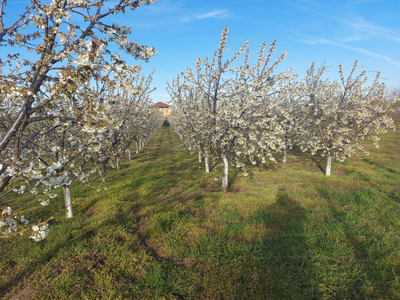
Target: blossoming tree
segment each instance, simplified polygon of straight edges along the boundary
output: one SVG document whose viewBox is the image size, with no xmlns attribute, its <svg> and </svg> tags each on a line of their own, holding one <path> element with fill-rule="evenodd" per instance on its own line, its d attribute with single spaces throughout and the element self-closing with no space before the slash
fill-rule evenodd
<svg viewBox="0 0 400 300">
<path fill-rule="evenodd" d="M 362 141 L 370 137 L 378 148 L 379 135 L 394 127 L 393 119 L 388 115 L 391 103 L 385 100 L 385 85 L 379 82 L 380 73 L 377 74 L 371 85 L 366 85 L 367 78 L 365 70 L 356 76 L 356 70 L 359 62 L 355 61 L 353 68 L 346 79 L 342 65 L 339 65 L 340 81 L 322 80 L 322 76 L 326 69 L 324 65 L 316 71 L 315 64 L 308 70 L 303 89 L 304 94 L 308 99 L 304 108 L 308 112 L 303 120 L 300 145 L 303 151 L 310 150 L 312 155 L 321 150 L 321 156 L 326 156 L 326 166 L 325 175 L 329 177 L 333 158 L 343 161 L 348 157 L 361 152 L 368 154 Z"/>
<path fill-rule="evenodd" d="M 114 2 L 83 0 L 54 0 L 49 3 L 44 3 L 39 0 L 35 0 L 22 11 L 20 16 L 7 25 L 5 21 L 6 1 L 0 3 L 0 44 L 9 50 L 9 55 L 0 59 L 0 197 L 9 191 L 5 190 L 11 182 L 22 178 L 51 179 L 53 175 L 58 174 L 66 167 L 66 161 L 53 165 L 54 161 L 46 168 L 38 169 L 39 164 L 30 165 L 30 162 L 42 159 L 38 141 L 63 136 L 72 145 L 74 141 L 66 128 L 67 124 L 76 124 L 80 122 L 88 128 L 90 121 L 79 120 L 66 109 L 58 109 L 68 101 L 74 99 L 82 86 L 90 85 L 92 78 L 97 77 L 106 85 L 113 81 L 110 73 L 124 71 L 118 55 L 111 52 L 109 45 L 116 44 L 123 51 L 137 59 L 147 60 L 156 53 L 154 49 L 129 41 L 127 36 L 131 32 L 130 28 L 111 23 L 106 23 L 110 16 L 139 8 L 143 4 L 150 4 L 152 0 L 140 1 L 119 0 Z M 44 236 L 40 231 L 47 232 L 46 224 L 34 228 L 38 231 L 33 235 L 39 239 Z M 51 157 L 57 157 L 62 149 L 53 145 Z M 20 185 L 17 191 L 24 192 L 27 185 Z M 13 218 L 11 207 L 4 215 Z M 131 72 L 132 68 L 125 68 L 125 72 Z M 92 104 L 97 108 L 95 97 Z M 73 164 L 69 160 L 68 165 Z"/>
<path fill-rule="evenodd" d="M 267 157 L 274 159 L 271 150 L 282 149 L 282 140 L 276 137 L 282 130 L 275 115 L 271 114 L 272 109 L 275 104 L 272 100 L 272 94 L 277 93 L 282 85 L 293 77 L 289 76 L 291 69 L 281 73 L 274 75 L 274 71 L 286 55 L 286 51 L 271 65 L 269 65 L 275 46 L 275 42 L 272 43 L 267 55 L 265 53 L 266 42 L 262 43 L 258 58 L 254 66 L 250 66 L 248 44 L 247 40 L 244 44 L 232 58 L 224 61 L 223 57 L 229 28 L 225 28 L 222 33 L 220 44 L 211 61 L 207 58 L 203 61 L 204 72 L 201 67 L 201 58 L 197 58 L 196 77 L 190 68 L 176 78 L 169 89 L 173 103 L 177 107 L 185 107 L 190 110 L 187 114 L 200 114 L 207 117 L 202 123 L 206 124 L 208 135 L 207 147 L 215 160 L 222 165 L 223 170 L 222 181 L 222 190 L 226 192 L 228 187 L 228 169 L 230 164 L 242 169 L 247 176 L 244 160 L 248 159 L 254 164 L 257 156 L 263 160 Z M 244 53 L 247 48 L 243 64 L 235 68 L 231 68 L 232 64 Z M 185 131 L 190 131 L 195 125 L 186 118 L 190 126 L 186 126 Z M 201 110 L 196 113 L 194 99 L 203 103 L 196 106 Z M 193 104 L 182 104 L 192 100 Z"/>
<path fill-rule="evenodd" d="M 208 123 L 208 116 L 203 113 L 207 110 L 205 106 L 206 102 L 199 96 L 193 88 L 185 85 L 185 89 L 180 88 L 179 77 L 172 80 L 172 85 L 168 85 L 171 98 L 175 100 L 176 105 L 174 105 L 171 113 L 170 120 L 175 131 L 181 139 L 185 147 L 190 151 L 199 150 L 199 162 L 201 162 L 201 154 L 203 151 L 205 164 L 205 172 L 209 173 L 210 169 L 209 160 L 209 141 L 210 133 Z"/>
<path fill-rule="evenodd" d="M 280 138 L 283 142 L 283 149 L 282 147 L 283 157 L 282 162 L 287 163 L 287 151 L 293 148 L 297 141 L 303 139 L 299 134 L 301 131 L 301 123 L 304 113 L 304 96 L 301 92 L 301 84 L 296 81 L 292 81 L 282 87 L 279 92 L 274 95 L 276 99 L 276 105 L 273 114 L 276 115 L 278 121 L 282 129 Z"/>
</svg>

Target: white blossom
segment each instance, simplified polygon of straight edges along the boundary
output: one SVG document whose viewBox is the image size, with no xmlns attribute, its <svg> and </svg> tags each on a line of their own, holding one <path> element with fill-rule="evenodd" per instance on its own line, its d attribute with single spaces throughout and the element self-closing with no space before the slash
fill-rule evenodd
<svg viewBox="0 0 400 300">
<path fill-rule="evenodd" d="M 12 215 L 12 211 L 11 207 L 8 207 L 2 211 L 2 215 L 6 215 L 11 216 Z"/>
<path fill-rule="evenodd" d="M 48 224 L 47 224 L 40 226 L 36 225 L 32 226 L 33 234 L 29 237 L 32 239 L 37 242 L 44 240 L 50 231 L 48 227 L 49 227 Z"/>
</svg>

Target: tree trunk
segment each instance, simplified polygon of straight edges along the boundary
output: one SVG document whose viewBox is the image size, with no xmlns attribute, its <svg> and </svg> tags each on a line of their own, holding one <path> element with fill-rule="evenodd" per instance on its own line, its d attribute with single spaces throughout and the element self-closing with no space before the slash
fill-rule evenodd
<svg viewBox="0 0 400 300">
<path fill-rule="evenodd" d="M 326 155 L 326 167 L 325 174 L 326 176 L 330 176 L 331 174 L 331 169 L 332 159 L 332 155 L 330 151 L 328 151 Z"/>
<path fill-rule="evenodd" d="M 131 142 L 130 140 L 127 144 L 128 159 L 131 160 Z"/>
<path fill-rule="evenodd" d="M 2 179 L 0 183 L 0 193 L 5 189 L 12 177 L 8 175 L 3 178 Z"/>
<path fill-rule="evenodd" d="M 209 157 L 207 152 L 205 152 L 204 155 L 205 165 L 205 169 L 206 173 L 209 173 Z"/>
<path fill-rule="evenodd" d="M 283 163 L 286 163 L 287 161 L 287 148 L 286 145 L 283 151 Z"/>
<path fill-rule="evenodd" d="M 116 166 L 117 170 L 120 170 L 121 168 L 120 164 L 121 158 L 119 154 L 116 159 Z"/>
<path fill-rule="evenodd" d="M 198 153 L 199 162 L 202 162 L 202 158 L 201 151 L 200 149 Z"/>
<path fill-rule="evenodd" d="M 228 184 L 228 170 L 229 164 L 228 160 L 226 156 L 224 156 L 222 157 L 223 161 L 223 167 L 222 184 L 222 190 L 223 192 L 227 192 Z"/>
<path fill-rule="evenodd" d="M 64 197 L 65 206 L 66 212 L 66 218 L 71 218 L 73 217 L 72 204 L 71 198 L 70 187 L 69 185 L 63 185 Z"/>
<path fill-rule="evenodd" d="M 138 154 L 139 150 L 138 143 L 139 142 L 135 141 L 136 150 L 136 154 Z"/>
<path fill-rule="evenodd" d="M 99 172 L 102 178 L 103 183 L 105 183 L 107 180 L 106 167 L 106 163 L 107 165 L 108 159 L 105 163 L 104 161 L 100 166 Z"/>
<path fill-rule="evenodd" d="M 140 138 L 139 143 L 139 150 L 142 150 L 142 141 Z"/>
</svg>

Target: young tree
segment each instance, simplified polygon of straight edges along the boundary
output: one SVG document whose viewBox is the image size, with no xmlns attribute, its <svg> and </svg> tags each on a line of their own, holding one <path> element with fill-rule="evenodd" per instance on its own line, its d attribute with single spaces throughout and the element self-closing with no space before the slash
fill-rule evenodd
<svg viewBox="0 0 400 300">
<path fill-rule="evenodd" d="M 365 139 L 371 137 L 376 147 L 378 147 L 379 135 L 394 127 L 393 119 L 388 114 L 391 105 L 385 98 L 385 85 L 379 82 L 380 73 L 378 73 L 370 86 L 366 85 L 367 78 L 365 70 L 355 77 L 358 62 L 356 60 L 354 66 L 346 79 L 342 65 L 339 65 L 340 82 L 336 81 L 322 80 L 321 78 L 326 69 L 324 65 L 316 72 L 314 62 L 308 71 L 303 88 L 304 94 L 309 99 L 304 108 L 308 112 L 302 123 L 302 138 L 300 144 L 302 151 L 310 150 L 313 155 L 319 150 L 323 151 L 321 155 L 326 157 L 326 166 L 325 175 L 330 176 L 332 159 L 344 160 L 348 157 L 361 152 L 369 154 L 362 143 Z"/>
<path fill-rule="evenodd" d="M 112 83 L 111 73 L 125 71 L 129 73 L 138 67 L 125 67 L 118 54 L 113 55 L 108 47 L 111 43 L 118 45 L 120 49 L 138 59 L 147 60 L 156 53 L 154 49 L 129 41 L 127 36 L 132 30 L 124 26 L 104 22 L 112 15 L 123 13 L 129 9 L 134 10 L 143 4 L 148 4 L 154 1 L 133 1 L 119 0 L 113 3 L 104 1 L 54 0 L 47 5 L 38 0 L 33 0 L 30 5 L 24 9 L 19 17 L 8 25 L 4 20 L 6 1 L 0 3 L 0 45 L 8 47 L 10 54 L 0 60 L 0 196 L 8 192 L 6 188 L 12 180 L 18 186 L 18 179 L 48 180 L 50 182 L 72 164 L 72 160 L 55 163 L 53 158 L 65 151 L 74 142 L 71 133 L 66 124 L 84 124 L 82 128 L 89 127 L 91 117 L 85 115 L 86 121 L 82 121 L 65 109 L 59 109 L 69 101 L 78 98 L 79 88 L 89 85 L 94 77 L 101 78 L 105 85 Z M 50 164 L 47 168 L 39 167 L 39 163 L 32 166 L 29 162 L 44 160 L 39 148 L 40 144 L 50 140 L 56 144 L 60 137 L 71 144 L 67 148 L 55 149 L 48 159 Z M 94 97 L 93 101 L 86 99 L 93 107 L 100 108 L 97 104 L 98 98 Z M 26 185 L 21 185 L 17 190 L 22 192 L 26 189 Z M 73 157 L 79 152 L 69 152 Z M 22 59 L 21 51 L 27 59 Z"/>
<path fill-rule="evenodd" d="M 283 157 L 282 162 L 285 163 L 287 162 L 287 151 L 293 148 L 294 145 L 300 137 L 299 134 L 299 128 L 302 118 L 304 103 L 304 98 L 300 92 L 300 86 L 299 82 L 293 81 L 282 87 L 279 92 L 275 95 L 277 99 L 277 104 L 274 108 L 274 113 L 272 113 L 276 115 L 278 123 L 281 125 L 282 130 L 282 134 L 279 138 L 283 141 L 283 149 L 282 147 Z"/>
<path fill-rule="evenodd" d="M 187 69 L 186 75 L 182 73 L 172 84 L 170 93 L 175 107 L 183 106 L 182 103 L 195 99 L 202 102 L 200 111 L 191 110 L 188 114 L 200 114 L 206 116 L 204 123 L 207 127 L 208 137 L 207 145 L 208 149 L 215 159 L 221 164 L 223 169 L 222 182 L 222 190 L 226 192 L 228 187 L 228 169 L 230 164 L 242 169 L 247 176 L 244 160 L 248 159 L 254 164 L 256 156 L 264 160 L 266 156 L 274 159 L 270 151 L 282 148 L 282 141 L 276 138 L 281 129 L 275 117 L 271 114 L 274 104 L 271 100 L 271 95 L 277 92 L 282 84 L 292 78 L 287 75 L 291 72 L 291 69 L 274 76 L 273 72 L 286 55 L 286 51 L 269 67 L 269 62 L 275 47 L 275 42 L 273 42 L 267 55 L 264 54 L 266 43 L 262 43 L 257 62 L 253 66 L 249 66 L 249 49 L 245 53 L 244 63 L 236 68 L 230 69 L 232 65 L 247 48 L 249 44 L 247 41 L 231 59 L 223 61 L 223 55 L 226 43 L 228 28 L 225 28 L 222 33 L 220 44 L 211 61 L 207 57 L 204 61 L 204 72 L 201 68 L 201 58 L 197 58 L 196 77 L 190 68 Z M 182 83 L 179 81 L 182 76 Z M 257 134 L 262 131 L 261 135 Z"/>
<path fill-rule="evenodd" d="M 121 49 L 137 58 L 146 60 L 155 54 L 154 49 L 131 42 L 127 39 L 127 35 L 131 32 L 129 28 L 104 23 L 105 18 L 112 14 L 124 12 L 128 9 L 136 9 L 142 4 L 148 4 L 152 1 L 128 1 L 122 0 L 104 5 L 106 1 L 73 1 L 54 0 L 49 4 L 43 4 L 38 0 L 34 0 L 31 5 L 24 10 L 19 18 L 9 26 L 5 25 L 3 19 L 7 1 L 2 1 L 0 7 L 0 45 L 9 47 L 10 51 L 15 50 L 4 60 L 0 61 L 1 68 L 9 68 L 8 75 L 1 75 L 0 86 L 0 93 L 2 97 L 0 112 L 7 120 L 1 129 L 0 136 L 0 152 L 2 164 L 0 184 L 0 193 L 7 186 L 12 177 L 7 170 L 11 166 L 21 159 L 22 153 L 26 146 L 34 141 L 43 131 L 35 132 L 34 136 L 25 133 L 32 124 L 49 117 L 45 116 L 40 117 L 41 112 L 47 108 L 51 109 L 58 98 L 67 97 L 75 92 L 79 86 L 85 85 L 98 70 L 103 70 L 104 54 L 111 54 L 107 47 L 110 42 L 119 45 Z M 48 98 L 44 99 L 40 96 L 45 83 L 52 83 L 52 91 Z M 18 52 L 24 49 L 32 53 L 32 59 L 21 59 Z M 118 68 L 117 57 L 111 56 L 114 65 Z M 67 116 L 51 116 L 62 118 Z M 31 118 L 34 113 L 36 118 Z"/>
<path fill-rule="evenodd" d="M 173 106 L 172 112 L 170 118 L 171 123 L 175 131 L 181 139 L 185 147 L 190 151 L 199 150 L 199 162 L 201 162 L 201 152 L 204 152 L 205 172 L 208 174 L 210 170 L 209 165 L 209 158 L 208 151 L 210 134 L 208 124 L 208 116 L 204 113 L 206 110 L 205 103 L 202 98 L 197 96 L 196 92 L 188 88 L 184 89 L 180 88 L 174 89 L 172 86 L 179 86 L 179 82 L 176 83 L 174 78 L 171 85 L 168 85 L 172 100 L 175 99 L 177 105 Z"/>
<path fill-rule="evenodd" d="M 139 143 L 142 143 L 142 140 L 148 140 L 161 125 L 160 121 L 156 121 L 155 119 L 159 118 L 159 114 L 156 113 L 156 109 L 153 107 L 153 103 L 150 97 L 150 93 L 156 89 L 151 88 L 152 74 L 147 79 L 143 76 L 137 80 L 136 84 L 139 88 L 137 94 L 126 96 L 125 105 L 120 107 L 119 114 L 127 120 L 125 124 L 126 130 L 122 133 L 121 148 L 121 154 L 126 151 L 128 152 L 129 161 L 131 158 L 131 143 L 135 140 L 136 150 L 138 154 L 139 147 Z M 157 124 L 158 125 L 153 124 L 154 120 Z"/>
</svg>

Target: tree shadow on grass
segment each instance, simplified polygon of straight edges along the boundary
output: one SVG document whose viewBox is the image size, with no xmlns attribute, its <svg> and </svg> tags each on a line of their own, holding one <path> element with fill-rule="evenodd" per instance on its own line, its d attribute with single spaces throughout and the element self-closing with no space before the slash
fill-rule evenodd
<svg viewBox="0 0 400 300">
<path fill-rule="evenodd" d="M 196 173 L 187 171 L 194 167 L 192 161 L 181 156 L 175 154 L 176 141 L 173 142 L 163 129 L 146 150 L 147 153 L 139 153 L 136 158 L 141 161 L 130 164 L 125 168 L 134 168 L 135 176 L 128 180 L 129 172 L 110 171 L 109 181 L 107 185 L 112 192 L 112 197 L 119 197 L 118 201 L 125 207 L 124 212 L 110 210 L 109 214 L 105 213 L 107 209 L 104 204 L 96 208 L 98 198 L 80 205 L 81 214 L 77 213 L 74 218 L 80 217 L 89 218 L 100 208 L 101 220 L 96 220 L 96 225 L 80 230 L 76 227 L 63 233 L 63 238 L 58 242 L 50 244 L 48 239 L 34 246 L 43 245 L 43 251 L 34 257 L 29 258 L 32 262 L 24 266 L 23 271 L 16 272 L 15 275 L 0 283 L 0 297 L 4 296 L 13 290 L 18 295 L 19 291 L 30 284 L 24 282 L 35 282 L 31 275 L 50 264 L 52 259 L 64 254 L 65 246 L 72 247 L 76 245 L 79 251 L 87 251 L 81 247 L 88 247 L 87 252 L 98 251 L 94 249 L 90 249 L 92 236 L 97 236 L 99 232 L 105 232 L 107 227 L 115 228 L 115 236 L 104 237 L 103 247 L 107 249 L 107 245 L 124 243 L 124 239 L 116 231 L 126 230 L 137 237 L 137 250 L 140 254 L 144 249 L 149 262 L 154 261 L 164 260 L 159 251 L 147 243 L 147 239 L 139 225 L 141 216 L 140 211 L 150 208 L 149 214 L 156 212 L 155 206 L 168 207 L 170 200 L 176 198 L 181 202 L 190 201 L 197 193 L 201 193 L 200 188 L 196 193 L 196 186 L 201 185 L 201 180 L 196 180 Z M 166 259 L 168 267 L 163 272 L 174 279 L 174 264 Z M 175 293 L 173 289 L 180 290 L 175 284 L 169 283 L 170 289 L 165 288 L 165 295 L 174 294 L 180 296 L 180 291 Z M 116 282 L 130 283 L 130 278 L 115 278 Z M 181 180 L 187 180 L 194 183 L 187 188 L 181 184 Z M 100 271 L 103 267 L 101 263 L 94 267 Z M 110 252 L 104 254 L 113 258 L 111 245 Z M 50 234 L 57 234 L 54 226 Z M 80 246 L 87 239 L 87 246 Z M 57 222 L 64 227 L 66 222 Z M 104 262 L 108 257 L 99 257 Z M 58 270 L 53 276 L 58 276 Z M 127 212 L 128 207 L 132 212 Z M 103 197 L 107 197 L 106 191 Z M 81 276 L 85 276 L 86 270 Z M 120 270 L 123 274 L 126 270 Z M 56 259 L 55 265 L 59 264 Z M 49 280 L 46 284 L 53 281 Z"/>
<path fill-rule="evenodd" d="M 373 166 L 377 167 L 382 170 L 384 171 L 381 173 L 389 172 L 383 175 L 390 178 L 396 178 L 392 175 L 396 175 L 400 176 L 400 172 L 396 169 L 385 166 L 370 159 L 366 158 L 362 160 Z M 375 187 L 377 189 L 381 192 L 385 194 L 390 198 L 398 203 L 400 203 L 400 196 L 399 189 L 395 189 L 392 191 L 388 191 L 383 188 L 378 184 L 376 184 Z"/>
<path fill-rule="evenodd" d="M 151 297 L 151 292 L 146 288 L 150 286 L 155 287 L 154 291 L 155 295 L 164 296 L 172 295 L 181 298 L 191 286 L 180 282 L 179 274 L 190 274 L 191 272 L 182 262 L 164 255 L 161 250 L 149 243 L 144 231 L 140 229 L 140 215 L 137 214 L 138 210 L 155 205 L 148 202 L 140 203 L 123 199 L 124 205 L 111 210 L 108 214 L 103 214 L 101 220 L 94 226 L 87 224 L 80 230 L 74 226 L 67 236 L 63 235 L 63 240 L 53 245 L 42 253 L 20 273 L 6 281 L 0 282 L 0 296 L 12 295 L 17 299 L 36 297 L 46 297 L 61 292 L 68 296 L 80 298 L 80 293 L 85 290 L 91 293 L 96 298 L 102 298 L 102 288 L 96 283 L 90 284 L 98 274 L 103 274 L 114 285 L 112 292 L 109 288 L 106 293 L 123 293 L 120 298 L 127 298 L 132 293 Z M 136 274 L 131 274 L 131 264 L 135 265 L 139 264 L 146 268 L 146 272 L 141 271 Z M 166 207 L 169 198 L 177 195 L 176 193 L 158 202 L 157 206 Z M 47 269 L 46 279 L 42 282 L 33 278 L 34 275 L 39 278 L 44 275 L 43 269 Z M 65 262 L 75 269 L 72 274 L 66 271 Z M 91 202 L 81 207 L 91 210 L 96 203 Z M 137 259 L 130 261 L 126 258 L 130 256 L 142 256 L 143 260 Z M 44 248 L 48 243 L 48 239 L 42 242 Z M 65 290 L 61 291 L 57 289 L 60 284 Z M 60 255 L 65 257 L 66 261 L 59 260 Z M 120 248 L 125 249 L 123 253 L 116 250 Z M 80 284 L 73 282 L 74 277 Z M 40 290 L 35 289 L 43 284 Z M 68 254 L 64 251 L 68 247 Z M 131 253 L 125 257 L 127 251 Z M 117 262 L 121 259 L 121 265 Z M 75 217 L 79 217 L 78 212 Z"/>
<path fill-rule="evenodd" d="M 314 289 L 313 282 L 314 278 L 310 252 L 308 248 L 306 235 L 303 224 L 306 217 L 304 210 L 299 203 L 293 200 L 284 189 L 280 189 L 273 204 L 251 214 L 247 220 L 243 220 L 232 211 L 225 215 L 228 228 L 228 234 L 224 231 L 212 231 L 201 237 L 192 253 L 197 262 L 195 267 L 198 275 L 197 279 L 201 285 L 201 292 L 197 297 L 209 299 L 278 299 L 317 299 L 318 294 Z M 260 228 L 264 228 L 264 237 L 249 240 L 244 239 L 243 235 L 257 235 Z M 231 235 L 236 232 L 236 237 Z"/>
<path fill-rule="evenodd" d="M 309 163 L 310 165 L 314 165 L 323 173 L 325 173 L 325 158 L 321 157 L 318 152 L 314 155 L 309 154 L 311 153 L 306 152 L 302 152 L 299 147 L 294 146 L 289 152 L 288 150 L 288 155 L 292 155 L 296 157 L 297 161 L 298 161 L 304 165 Z"/>
<path fill-rule="evenodd" d="M 364 158 L 363 161 L 364 161 L 371 165 L 375 166 L 388 172 L 394 174 L 398 174 L 399 176 L 400 172 L 396 171 L 395 169 L 384 166 L 381 164 L 377 163 L 377 162 L 367 158 Z"/>
<path fill-rule="evenodd" d="M 23 284 L 24 279 L 27 278 L 51 261 L 51 259 L 59 254 L 69 242 L 69 240 L 76 238 L 72 232 L 70 221 L 66 219 L 64 210 L 60 210 L 54 218 L 54 210 L 48 217 L 53 216 L 49 221 L 50 229 L 50 236 L 56 236 L 57 242 L 49 242 L 49 235 L 45 240 L 38 242 L 34 242 L 28 239 L 26 235 L 12 241 L 8 251 L 14 249 L 13 254 L 20 251 L 23 253 L 20 257 L 11 257 L 5 262 L 17 270 L 19 270 L 7 279 L 0 282 L 0 298 L 4 297 L 16 287 Z M 94 206 L 101 196 L 99 196 L 83 204 L 81 203 L 73 206 L 75 219 L 78 216 L 86 219 L 95 214 Z M 30 293 L 34 293 L 34 288 L 24 290 L 22 296 L 14 299 L 23 299 L 31 297 Z M 94 234 L 93 229 L 87 228 L 80 233 L 78 237 L 83 236 L 87 237 Z M 31 263 L 24 263 L 22 268 L 12 259 L 19 260 L 24 258 Z M 84 191 L 80 190 L 80 196 L 91 193 L 89 191 Z M 32 255 L 26 252 L 36 252 L 41 253 L 38 255 Z M 17 244 L 21 242 L 23 249 Z M 58 230 L 62 225 L 63 230 Z M 77 193 L 73 193 L 73 198 Z M 25 239 L 23 242 L 19 239 Z"/>
<path fill-rule="evenodd" d="M 12 276 L 6 280 L 3 280 L 0 284 L 0 297 L 5 297 L 16 288 L 23 286 L 23 282 L 25 278 L 29 278 L 33 274 L 39 269 L 45 265 L 54 257 L 59 253 L 61 248 L 65 245 L 66 241 L 71 238 L 71 232 L 67 231 L 67 235 L 64 235 L 62 239 L 53 245 L 49 246 L 48 240 L 41 241 L 30 246 L 37 249 L 34 250 L 38 252 L 37 248 L 42 248 L 38 251 L 40 251 L 40 255 L 34 256 L 28 255 L 30 263 L 25 264 L 22 271 L 17 272 Z M 8 263 L 14 267 L 18 267 L 18 263 L 9 258 Z M 23 295 L 29 298 L 33 295 Z M 32 288 L 31 291 L 33 294 L 35 289 Z M 13 243 L 18 243 L 18 241 L 13 241 Z M 23 299 L 18 297 L 17 297 L 14 299 Z"/>
<path fill-rule="evenodd" d="M 320 157 L 316 157 L 316 155 L 310 155 L 310 159 L 318 168 L 321 172 L 325 174 L 326 168 L 327 167 L 323 167 L 323 159 Z"/>
<path fill-rule="evenodd" d="M 250 227 L 255 226 L 253 234 L 257 234 L 257 225 L 267 228 L 266 235 L 257 241 L 245 241 L 239 237 L 233 237 L 217 230 L 208 231 L 206 235 L 200 237 L 195 247 L 188 248 L 188 256 L 180 258 L 172 257 L 160 252 L 160 247 L 154 247 L 138 228 L 140 219 L 135 210 L 142 209 L 151 203 L 131 203 L 111 214 L 87 234 L 77 235 L 68 245 L 83 251 L 88 251 L 88 255 L 94 251 L 98 253 L 87 264 L 76 269 L 76 274 L 82 281 L 82 286 L 89 289 L 96 289 L 87 284 L 92 272 L 106 272 L 111 260 L 116 259 L 112 249 L 118 249 L 118 245 L 124 245 L 128 236 L 123 232 L 127 232 L 137 236 L 137 243 L 133 242 L 128 251 L 145 250 L 147 254 L 146 273 L 140 277 L 127 274 L 127 266 L 122 264 L 109 272 L 109 280 L 119 284 L 119 289 L 126 291 L 130 289 L 139 296 L 159 297 L 174 296 L 179 298 L 242 299 L 250 297 L 254 299 L 317 299 L 318 293 L 315 289 L 314 271 L 311 262 L 311 255 L 307 245 L 307 237 L 304 229 L 305 213 L 300 204 L 292 199 L 282 188 L 277 194 L 275 202 L 250 216 L 248 220 L 238 220 Z M 46 254 L 49 258 L 56 255 L 64 245 L 59 245 Z M 57 271 L 59 262 L 55 262 L 53 275 L 58 279 L 61 275 L 62 270 Z M 71 262 L 82 260 L 82 254 L 72 254 Z M 52 287 L 47 286 L 43 293 L 51 293 Z M 82 243 L 95 249 L 82 249 Z M 104 240 L 104 247 L 98 240 Z M 77 291 L 71 288 L 71 295 Z M 131 215 L 126 212 L 132 209 Z M 95 250 L 101 246 L 103 250 Z M 81 286 L 76 290 L 82 291 Z"/>
<path fill-rule="evenodd" d="M 400 271 L 397 258 L 393 258 L 393 246 L 397 244 L 399 238 L 394 238 L 391 227 L 396 221 L 392 220 L 396 212 L 389 208 L 379 208 L 384 193 L 371 189 L 362 189 L 345 193 L 327 189 L 322 186 L 316 186 L 316 190 L 321 196 L 329 201 L 328 209 L 330 213 L 325 223 L 321 223 L 322 232 L 320 234 L 331 237 L 330 244 L 337 254 L 339 251 L 348 252 L 347 259 L 334 259 L 335 264 L 330 267 L 343 275 L 334 283 L 326 283 L 334 286 L 341 297 L 349 299 L 373 299 L 377 298 L 390 299 L 398 299 L 398 282 L 395 274 Z M 326 278 L 335 278 L 334 274 L 327 273 Z M 340 281 L 347 282 L 345 287 Z"/>
<path fill-rule="evenodd" d="M 257 248 L 257 262 L 260 266 L 261 271 L 256 281 L 261 291 L 265 292 L 272 299 L 311 299 L 316 298 L 317 294 L 311 283 L 314 279 L 310 253 L 308 247 L 303 224 L 306 218 L 304 210 L 300 204 L 292 199 L 282 187 L 278 192 L 276 198 L 276 202 L 266 207 L 265 211 L 270 215 L 269 219 L 277 219 L 276 224 L 272 224 L 273 234 L 263 240 Z"/>
<path fill-rule="evenodd" d="M 182 263 L 162 256 L 137 233 L 137 220 L 134 215 L 129 215 L 125 208 L 113 212 L 99 224 L 92 227 L 88 225 L 79 232 L 75 229 L 75 234 L 67 236 L 65 242 L 60 242 L 44 252 L 33 262 L 27 266 L 26 271 L 20 273 L 6 282 L 1 282 L 0 289 L 0 296 L 10 296 L 14 299 L 51 298 L 55 295 L 64 295 L 60 298 L 85 298 L 82 293 L 88 294 L 95 299 L 103 298 L 105 294 L 125 299 L 140 295 L 143 291 L 148 293 L 147 284 L 154 286 L 153 292 L 161 297 L 174 295 L 179 298 L 191 287 L 187 284 L 183 286 L 176 272 L 190 272 Z M 156 269 L 162 274 L 161 278 L 155 278 L 158 282 L 153 282 L 152 276 Z M 99 276 L 103 276 L 108 287 L 103 287 L 99 281 Z M 146 269 L 144 276 L 141 267 Z M 43 241 L 44 248 L 47 241 Z M 145 281 L 144 286 L 141 281 Z"/>
</svg>

